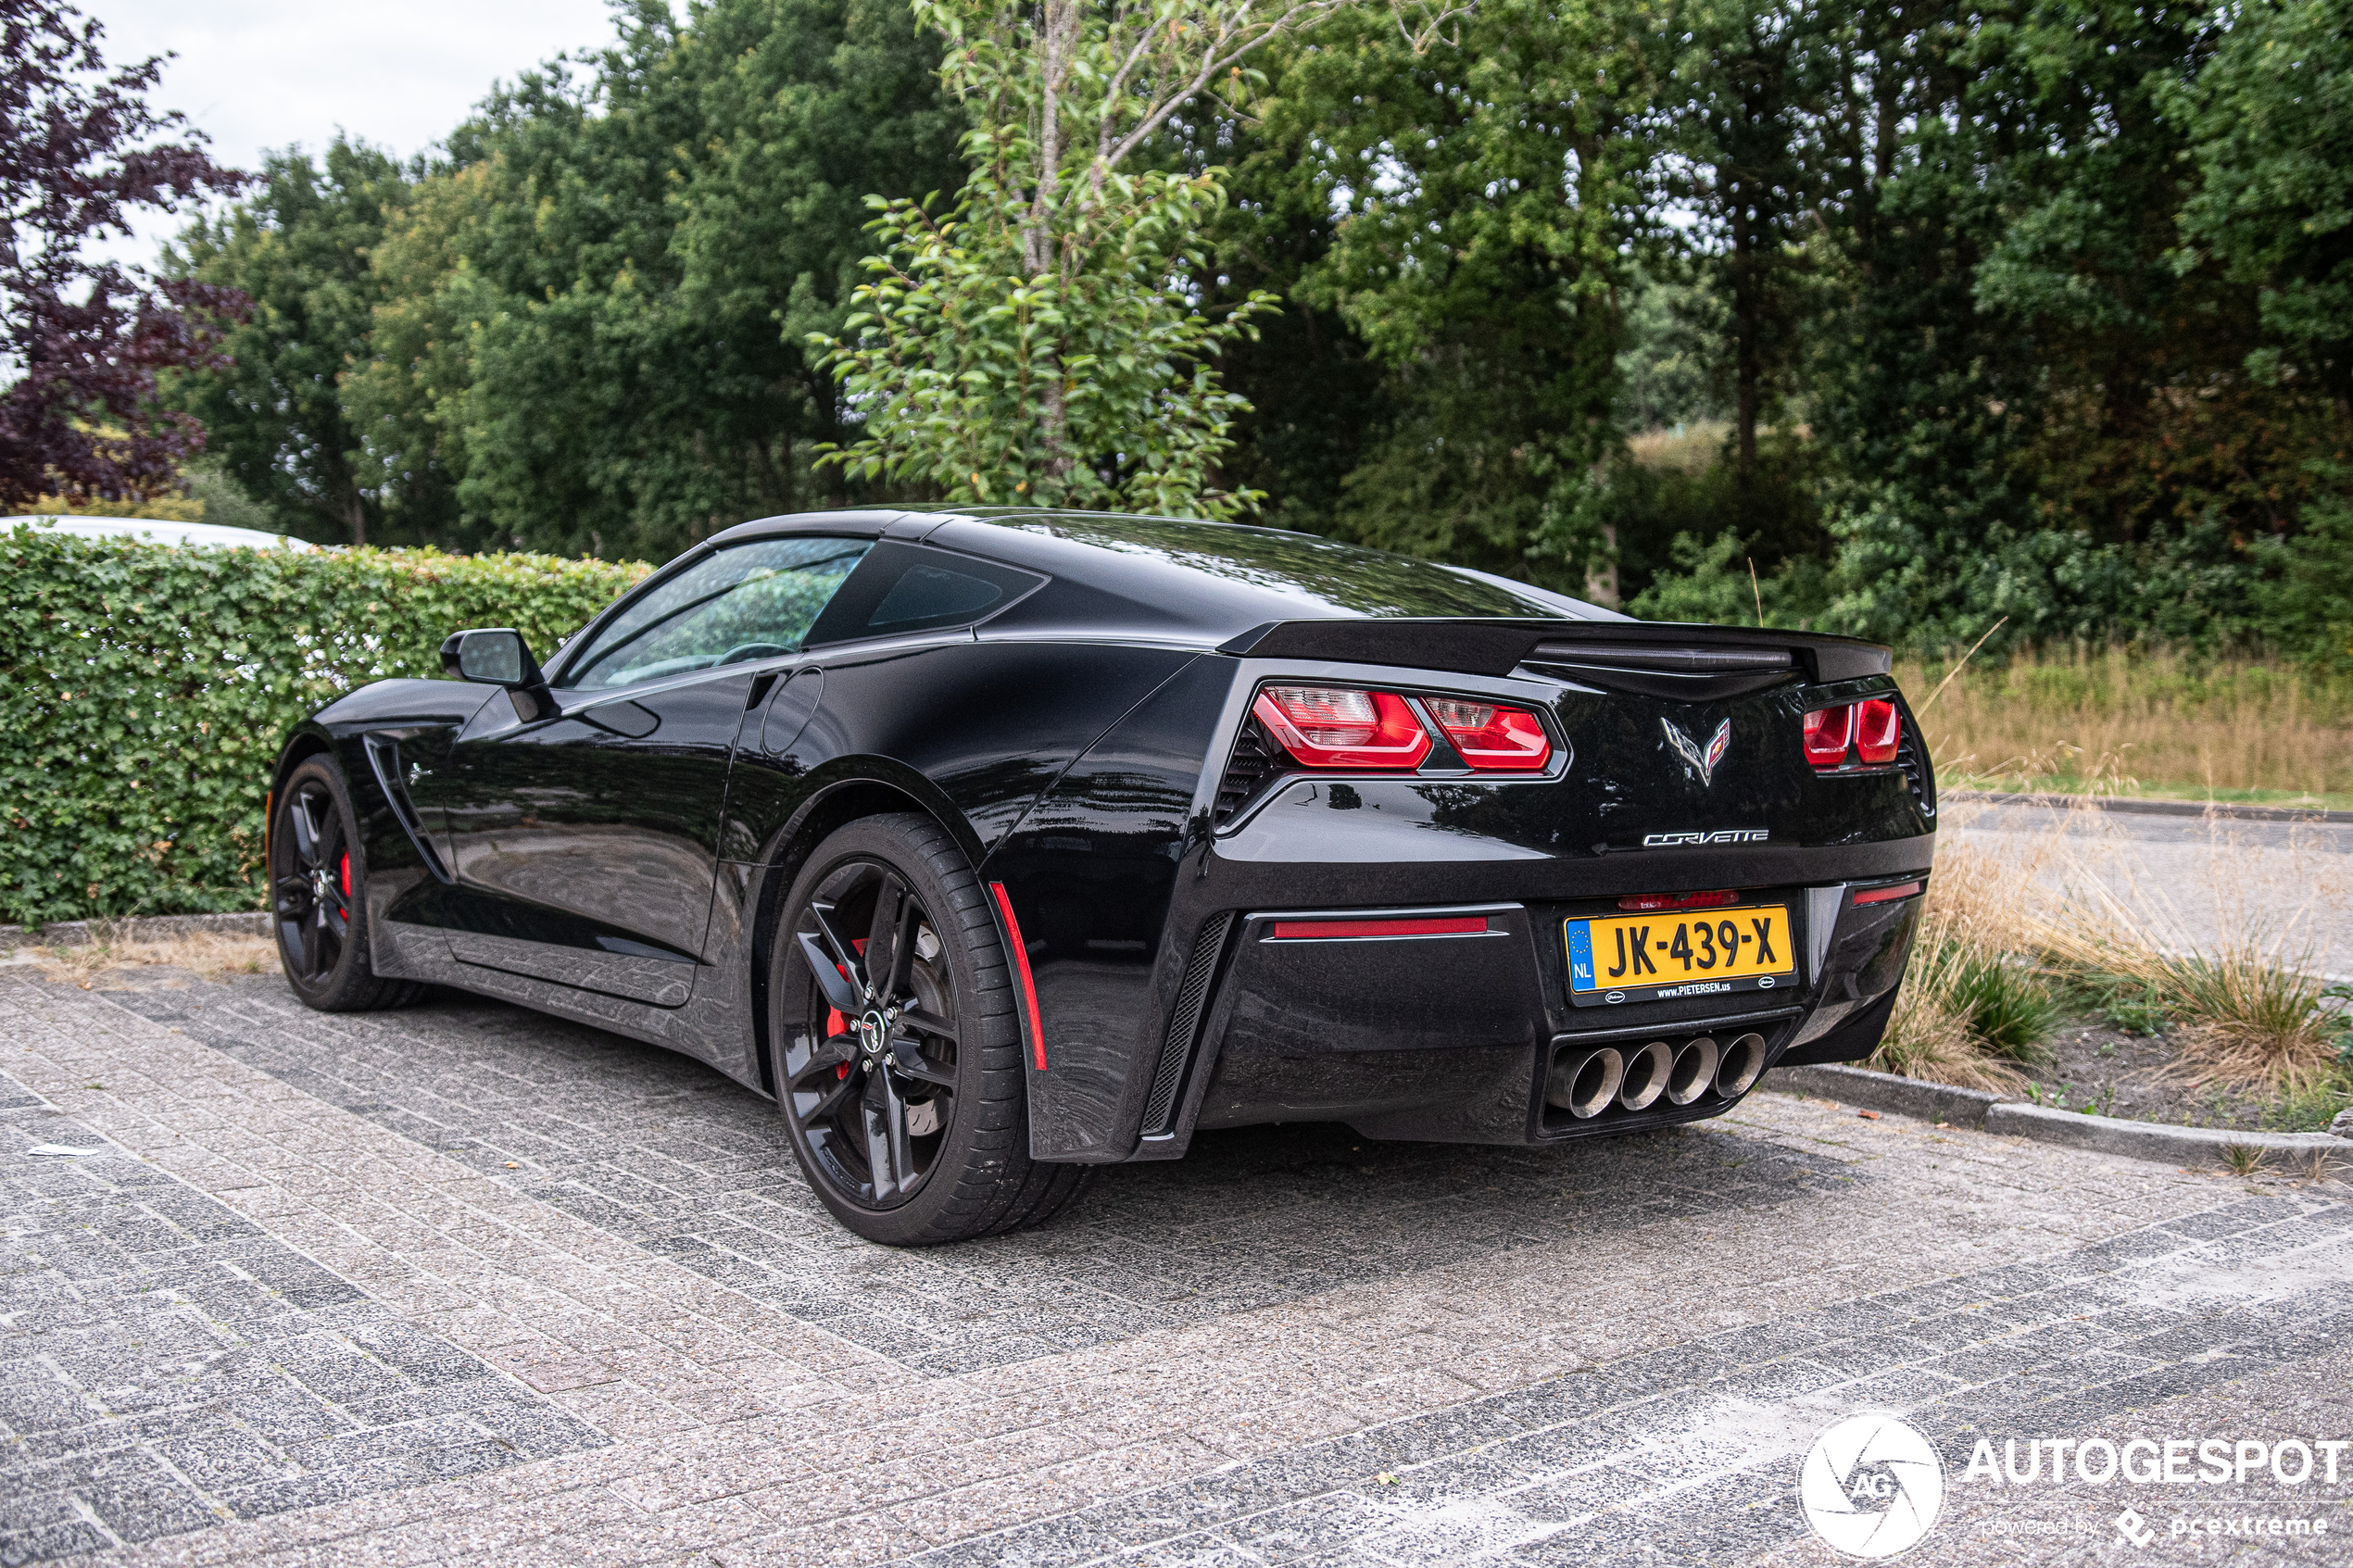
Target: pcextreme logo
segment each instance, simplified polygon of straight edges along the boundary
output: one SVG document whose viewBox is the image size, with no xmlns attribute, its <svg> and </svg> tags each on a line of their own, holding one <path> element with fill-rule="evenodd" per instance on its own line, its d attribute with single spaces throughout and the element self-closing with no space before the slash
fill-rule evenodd
<svg viewBox="0 0 2353 1568">
<path fill-rule="evenodd" d="M 1824 1542 L 1845 1555 L 1867 1559 L 1891 1558 L 1919 1542 L 1934 1525 L 1942 1506 L 1944 1486 L 1942 1461 L 1933 1447 L 1914 1428 L 1893 1414 L 1867 1413 L 1839 1421 L 1820 1435 L 1803 1461 L 1799 1485 L 1799 1504 L 1810 1526 Z"/>
</svg>

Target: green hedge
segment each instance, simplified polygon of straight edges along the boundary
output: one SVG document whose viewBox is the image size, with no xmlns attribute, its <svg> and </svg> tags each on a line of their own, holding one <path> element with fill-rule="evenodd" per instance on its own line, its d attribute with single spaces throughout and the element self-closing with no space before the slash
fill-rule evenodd
<svg viewBox="0 0 2353 1568">
<path fill-rule="evenodd" d="M 339 694 L 382 677 L 439 675 L 438 645 L 451 630 L 478 625 L 518 626 L 542 656 L 649 569 L 531 555 L 458 557 L 425 551 L 359 549 L 318 552 L 175 549 L 141 542 L 82 539 L 21 527 L 0 532 L 0 920 L 26 923 L 99 916 L 260 908 L 262 807 L 271 765 L 289 726 Z"/>
</svg>

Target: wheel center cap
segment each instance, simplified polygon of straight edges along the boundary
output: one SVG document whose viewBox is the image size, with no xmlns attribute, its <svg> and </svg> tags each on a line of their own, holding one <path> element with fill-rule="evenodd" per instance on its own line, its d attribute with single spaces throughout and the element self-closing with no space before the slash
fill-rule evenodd
<svg viewBox="0 0 2353 1568">
<path fill-rule="evenodd" d="M 862 1048 L 870 1055 L 878 1056 L 883 1051 L 888 1036 L 889 1023 L 884 1013 L 878 1010 L 869 1011 L 860 1018 L 857 1028 Z"/>
</svg>

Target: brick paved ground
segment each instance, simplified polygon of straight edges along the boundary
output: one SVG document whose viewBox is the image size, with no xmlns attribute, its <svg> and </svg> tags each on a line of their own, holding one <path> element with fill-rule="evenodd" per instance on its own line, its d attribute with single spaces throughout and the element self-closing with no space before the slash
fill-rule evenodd
<svg viewBox="0 0 2353 1568">
<path fill-rule="evenodd" d="M 1919 1562 L 2353 1560 L 2353 1449 L 2334 1486 L 1998 1487 L 1960 1474 L 1976 1436 L 2353 1438 L 2353 1193 L 2340 1183 L 2206 1177 L 1761 1094 L 1719 1121 L 1656 1135 L 1531 1151 L 1370 1144 L 1331 1127 L 1206 1135 L 1185 1163 L 1108 1171 L 1082 1207 L 1046 1230 L 959 1248 L 892 1253 L 849 1238 L 807 1193 L 767 1105 L 679 1057 L 496 1005 L 455 998 L 399 1013 L 329 1020 L 299 1010 L 274 979 L 208 985 L 155 971 L 93 994 L 0 972 L 0 1560 L 251 1563 L 981 1562 L 1172 1564 L 1831 1561 L 1794 1507 L 1798 1460 L 1828 1423 L 1863 1408 L 1905 1411 L 1946 1457 L 1946 1509 Z M 2330 1518 L 2335 1537 L 2194 1545 L 2165 1531 L 2194 1505 Z M 2158 1532 L 2144 1553 L 2124 1552 L 2108 1520 L 2132 1500 Z"/>
</svg>

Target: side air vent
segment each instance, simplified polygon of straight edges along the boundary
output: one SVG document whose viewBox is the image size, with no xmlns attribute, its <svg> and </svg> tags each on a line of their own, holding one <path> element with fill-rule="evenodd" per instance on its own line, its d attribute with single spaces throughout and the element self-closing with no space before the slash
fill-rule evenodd
<svg viewBox="0 0 2353 1568">
<path fill-rule="evenodd" d="M 1252 796 L 1273 768 L 1274 760 L 1263 739 L 1256 721 L 1246 718 L 1226 771 L 1221 778 L 1213 809 L 1213 825 L 1221 825 Z"/>
<path fill-rule="evenodd" d="M 1202 926 L 1188 961 L 1156 1066 L 1142 1122 L 1142 1131 L 1148 1135 L 1167 1132 L 1208 998 L 1219 958 L 1235 917 L 1230 912 L 1213 918 Z"/>
<path fill-rule="evenodd" d="M 363 745 L 372 771 L 393 813 L 426 869 L 440 882 L 452 884 L 453 879 L 431 844 L 430 836 L 406 790 L 396 742 L 389 736 L 371 733 L 364 737 Z"/>
<path fill-rule="evenodd" d="M 1802 672 L 1794 649 L 1627 644 L 1549 642 L 1538 644 L 1522 660 L 1526 667 L 1606 690 L 1692 702 L 1724 700 L 1796 679 Z"/>
<path fill-rule="evenodd" d="M 1937 803 L 1928 756 L 1916 721 L 1907 712 L 1901 732 L 1896 762 L 1916 802 L 1925 815 L 1931 819 L 1936 816 Z"/>
</svg>

